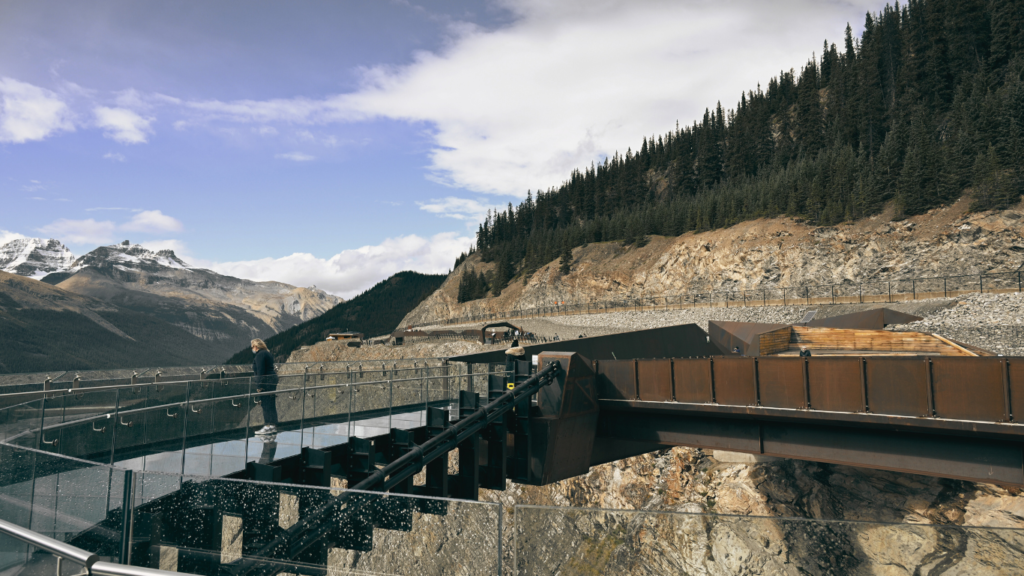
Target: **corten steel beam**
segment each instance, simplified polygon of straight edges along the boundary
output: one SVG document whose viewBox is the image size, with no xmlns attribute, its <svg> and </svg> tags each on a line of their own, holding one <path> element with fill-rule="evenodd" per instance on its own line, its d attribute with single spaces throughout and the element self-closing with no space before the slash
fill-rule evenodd
<svg viewBox="0 0 1024 576">
<path fill-rule="evenodd" d="M 670 446 L 689 446 L 847 465 L 966 480 L 1024 486 L 1024 443 L 908 432 L 792 422 L 776 422 L 753 419 L 742 420 L 710 417 L 681 417 L 665 413 L 652 413 L 642 409 L 612 411 L 602 402 L 602 412 L 598 425 L 598 438 Z M 592 462 L 607 461 L 606 454 L 594 452 Z"/>
<path fill-rule="evenodd" d="M 718 357 L 705 359 L 641 360 L 607 366 L 597 361 L 601 412 L 592 464 L 629 454 L 629 441 L 636 450 L 653 445 L 685 445 L 861 466 L 971 480 L 1024 485 L 1024 383 L 1024 359 L 986 357 L 749 358 Z M 674 400 L 664 400 L 666 375 L 670 375 Z"/>
</svg>

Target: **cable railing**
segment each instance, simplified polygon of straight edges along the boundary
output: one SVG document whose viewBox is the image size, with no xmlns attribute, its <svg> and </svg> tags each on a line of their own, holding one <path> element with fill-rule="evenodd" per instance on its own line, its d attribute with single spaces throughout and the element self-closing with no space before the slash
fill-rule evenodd
<svg viewBox="0 0 1024 576">
<path fill-rule="evenodd" d="M 647 295 L 588 301 L 557 300 L 551 304 L 491 313 L 468 314 L 428 324 L 422 326 L 471 324 L 476 322 L 631 311 L 677 310 L 707 308 L 832 305 L 839 304 L 892 303 L 937 298 L 947 298 L 970 294 L 996 294 L 1022 291 L 1023 270 L 1010 273 L 926 277 L 856 283 L 845 283 L 810 285 L 794 287 L 766 287 L 743 290 L 694 291 L 675 294 Z"/>
</svg>

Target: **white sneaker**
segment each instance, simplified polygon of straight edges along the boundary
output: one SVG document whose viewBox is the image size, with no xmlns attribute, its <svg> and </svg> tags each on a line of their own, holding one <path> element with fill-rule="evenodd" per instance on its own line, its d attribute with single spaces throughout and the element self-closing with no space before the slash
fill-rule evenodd
<svg viewBox="0 0 1024 576">
<path fill-rule="evenodd" d="M 275 425 L 266 425 L 254 433 L 257 435 L 271 435 L 277 433 L 277 429 Z"/>
</svg>

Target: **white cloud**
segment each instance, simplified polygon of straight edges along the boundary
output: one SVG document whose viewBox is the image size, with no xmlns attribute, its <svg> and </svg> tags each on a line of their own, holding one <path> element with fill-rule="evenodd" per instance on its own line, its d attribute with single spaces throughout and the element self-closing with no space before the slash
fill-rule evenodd
<svg viewBox="0 0 1024 576">
<path fill-rule="evenodd" d="M 59 131 L 74 131 L 71 110 L 57 93 L 6 77 L 0 77 L 0 142 L 11 143 L 21 143 L 43 139 Z"/>
<path fill-rule="evenodd" d="M 22 186 L 22 189 L 26 191 L 33 192 L 47 189 L 40 181 L 36 180 L 31 180 L 30 183 Z"/>
<path fill-rule="evenodd" d="M 133 209 L 114 207 L 87 208 L 87 211 L 116 211 L 129 210 L 135 213 L 128 221 L 118 224 L 110 220 L 98 221 L 94 219 L 59 219 L 36 230 L 70 244 L 107 244 L 114 241 L 116 231 L 147 233 L 175 232 L 183 229 L 182 223 L 175 218 L 165 215 L 159 210 L 140 211 Z"/>
<path fill-rule="evenodd" d="M 581 167 L 628 146 L 638 149 L 642 137 L 672 129 L 677 118 L 688 124 L 719 101 L 732 108 L 742 92 L 763 84 L 782 67 L 801 66 L 821 44 L 823 34 L 840 41 L 847 20 L 862 21 L 864 6 L 881 7 L 879 2 L 840 5 L 816 0 L 796 0 L 785 5 L 755 0 L 707 3 L 660 0 L 545 2 L 530 0 L 509 1 L 504 3 L 521 17 L 512 26 L 494 31 L 470 28 L 443 53 L 418 53 L 415 64 L 402 68 L 375 68 L 366 72 L 367 87 L 350 97 L 348 105 L 366 114 L 433 123 L 436 127 L 432 167 L 439 181 L 481 192 L 525 195 L 526 189 L 558 185 L 574 167 Z"/>
<path fill-rule="evenodd" d="M 456 258 L 470 247 L 473 239 L 454 232 L 436 234 L 429 239 L 414 235 L 390 238 L 377 245 L 347 250 L 327 259 L 319 258 L 307 253 L 298 253 L 280 258 L 266 258 L 257 260 L 223 263 L 196 261 L 195 265 L 209 268 L 223 274 L 260 281 L 278 281 L 299 286 L 314 286 L 345 298 L 350 298 L 397 272 L 405 270 L 413 270 L 425 273 L 447 273 Z"/>
<path fill-rule="evenodd" d="M 183 224 L 178 220 L 170 216 L 165 215 L 159 210 L 150 210 L 136 213 L 130 220 L 119 227 L 120 230 L 127 231 L 151 233 L 156 232 L 168 232 L 179 231 L 183 229 Z"/>
<path fill-rule="evenodd" d="M 862 23 L 865 11 L 881 9 L 881 0 L 795 0 L 785 3 L 744 0 L 709 2 L 665 0 L 504 0 L 500 3 L 517 17 L 510 25 L 491 30 L 459 22 L 449 27 L 451 39 L 440 52 L 418 52 L 408 66 L 382 66 L 365 69 L 361 90 L 326 98 L 187 102 L 198 122 L 218 120 L 248 123 L 321 124 L 383 118 L 431 124 L 434 141 L 430 180 L 479 192 L 525 196 L 526 190 L 556 186 L 574 169 L 630 147 L 637 149 L 643 135 L 662 134 L 674 128 L 677 119 L 687 126 L 720 101 L 725 108 L 734 107 L 742 92 L 765 84 L 781 70 L 803 65 L 815 50 L 820 52 L 823 36 L 840 42 L 846 22 Z"/>
<path fill-rule="evenodd" d="M 68 219 L 58 219 L 52 223 L 37 229 L 37 231 L 70 244 L 108 244 L 114 240 L 114 233 L 117 228 L 116 223 L 109 221 L 97 221 L 93 219 L 76 220 Z"/>
<path fill-rule="evenodd" d="M 126 158 L 123 154 L 111 152 L 107 152 L 109 153 L 104 154 L 102 158 L 118 162 L 125 162 Z"/>
<path fill-rule="evenodd" d="M 304 162 L 311 161 L 317 159 L 314 156 L 300 152 L 289 152 L 275 155 L 275 158 L 282 159 L 290 160 L 298 162 Z"/>
<path fill-rule="evenodd" d="M 126 108 L 115 108 L 99 106 L 93 109 L 96 125 L 104 130 L 105 136 L 123 144 L 138 144 L 147 142 L 147 134 L 152 132 L 150 125 L 153 120 L 152 118 L 144 118 L 137 113 Z"/>
<path fill-rule="evenodd" d="M 0 246 L 5 244 L 14 240 L 26 238 L 24 235 L 14 232 L 4 230 L 0 230 Z"/>
<path fill-rule="evenodd" d="M 475 222 L 482 221 L 489 209 L 496 208 L 492 205 L 471 199 L 452 197 L 447 197 L 442 199 L 433 199 L 428 202 L 416 202 L 421 210 L 441 216 L 462 220 L 469 220 Z"/>
</svg>

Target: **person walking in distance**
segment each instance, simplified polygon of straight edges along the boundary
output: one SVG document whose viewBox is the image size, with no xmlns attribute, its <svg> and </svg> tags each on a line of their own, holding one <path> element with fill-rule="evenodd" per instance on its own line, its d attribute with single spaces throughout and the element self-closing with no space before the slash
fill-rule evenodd
<svg viewBox="0 0 1024 576">
<path fill-rule="evenodd" d="M 254 382 L 257 392 L 272 392 L 276 390 L 278 379 L 274 365 L 274 360 L 265 343 L 260 339 L 252 339 L 251 348 L 255 356 L 253 362 Z M 264 426 L 254 434 L 263 436 L 277 434 L 278 417 L 276 407 L 276 394 L 259 396 L 263 414 Z"/>
</svg>

